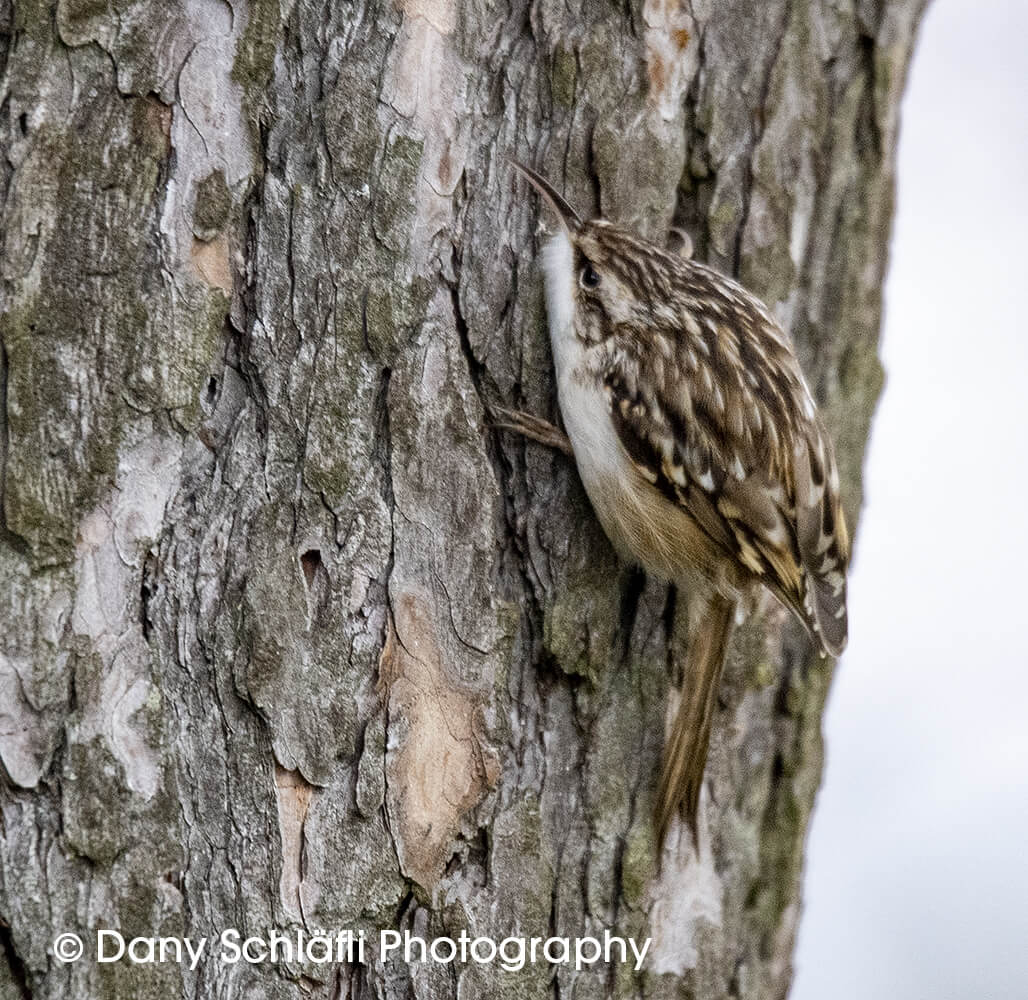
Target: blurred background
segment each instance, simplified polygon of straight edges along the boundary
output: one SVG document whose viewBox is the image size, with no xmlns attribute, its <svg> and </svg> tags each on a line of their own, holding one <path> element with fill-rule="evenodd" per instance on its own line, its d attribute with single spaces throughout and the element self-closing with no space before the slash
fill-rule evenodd
<svg viewBox="0 0 1028 1000">
<path fill-rule="evenodd" d="M 937 0 L 926 13 L 903 108 L 898 177 L 898 209 L 893 237 L 882 350 L 888 383 L 874 424 L 866 472 L 866 504 L 857 544 L 851 594 L 851 642 L 836 674 L 826 722 L 827 768 L 809 840 L 805 899 L 791 1000 L 1024 1000 L 1028 995 L 1028 656 L 1024 636 L 1028 606 L 1028 273 L 1025 248 L 1028 211 L 1028 4 L 1021 0 Z"/>
</svg>

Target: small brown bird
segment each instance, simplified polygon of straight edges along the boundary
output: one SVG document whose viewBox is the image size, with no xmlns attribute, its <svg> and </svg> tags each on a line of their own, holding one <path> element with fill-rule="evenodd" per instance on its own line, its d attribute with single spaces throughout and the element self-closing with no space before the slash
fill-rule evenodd
<svg viewBox="0 0 1028 1000">
<path fill-rule="evenodd" d="M 799 618 L 826 654 L 839 655 L 847 639 L 846 584 L 849 544 L 833 450 L 787 336 L 762 303 L 733 280 L 601 219 L 584 221 L 540 174 L 516 163 L 551 206 L 561 225 L 543 251 L 547 308 L 561 414 L 568 435 L 535 416 L 503 410 L 504 426 L 573 455 L 587 493 L 607 536 L 621 555 L 661 579 L 683 583 L 702 600 L 701 612 L 690 632 L 683 699 L 666 750 L 655 816 L 661 844 L 675 813 L 681 811 L 696 839 L 698 806 L 720 676 L 739 597 L 754 584 L 763 584 Z"/>
</svg>

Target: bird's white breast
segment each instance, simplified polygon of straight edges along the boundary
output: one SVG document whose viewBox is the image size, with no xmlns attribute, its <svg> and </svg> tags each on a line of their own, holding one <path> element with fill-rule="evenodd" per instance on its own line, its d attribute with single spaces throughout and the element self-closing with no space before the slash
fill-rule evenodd
<svg viewBox="0 0 1028 1000">
<path fill-rule="evenodd" d="M 588 344 L 576 335 L 574 322 L 576 279 L 572 248 L 566 234 L 561 232 L 545 246 L 543 259 L 549 329 L 558 384 L 560 409 L 582 482 L 605 533 L 622 556 L 664 579 L 683 580 L 706 543 L 695 523 L 680 508 L 668 503 L 632 462 L 616 432 L 601 371 L 602 344 Z"/>
<path fill-rule="evenodd" d="M 558 384 L 558 394 L 563 421 L 573 448 L 581 476 L 594 506 L 598 506 L 595 490 L 609 490 L 611 480 L 624 478 L 627 458 L 616 436 L 609 410 L 609 403 L 602 383 L 594 373 L 596 359 L 589 356 L 600 348 L 587 346 L 574 332 L 575 276 L 572 247 L 566 234 L 562 231 L 551 239 L 544 251 L 544 264 L 548 322 Z"/>
<path fill-rule="evenodd" d="M 609 400 L 599 372 L 599 345 L 589 345 L 576 335 L 574 325 L 576 276 L 572 248 L 566 234 L 562 232 L 551 239 L 544 252 L 548 322 L 558 385 L 558 395 L 563 422 L 572 446 L 581 479 L 595 511 L 608 537 L 623 556 L 635 562 L 644 561 L 637 536 L 639 522 L 650 519 L 643 507 L 647 504 L 639 489 L 639 476 L 617 436 L 611 416 Z"/>
</svg>

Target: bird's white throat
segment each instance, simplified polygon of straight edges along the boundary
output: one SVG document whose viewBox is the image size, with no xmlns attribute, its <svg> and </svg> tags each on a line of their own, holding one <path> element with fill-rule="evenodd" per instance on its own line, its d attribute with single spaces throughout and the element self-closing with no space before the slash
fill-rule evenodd
<svg viewBox="0 0 1028 1000">
<path fill-rule="evenodd" d="M 543 249 L 542 262 L 544 272 L 548 326 L 559 384 L 565 379 L 574 361 L 571 355 L 574 347 L 574 313 L 575 307 L 573 249 L 566 232 L 561 228 L 547 243 Z"/>
<path fill-rule="evenodd" d="M 577 278 L 574 262 L 574 252 L 567 234 L 562 230 L 544 246 L 542 259 L 545 277 L 548 322 L 558 386 L 558 394 L 563 421 L 572 446 L 581 478 L 595 510 L 609 537 L 628 559 L 633 559 L 632 547 L 626 540 L 622 522 L 631 520 L 638 501 L 628 487 L 633 479 L 626 454 L 616 435 L 611 418 L 609 401 L 595 367 L 597 347 L 589 348 L 575 333 L 575 290 Z"/>
</svg>

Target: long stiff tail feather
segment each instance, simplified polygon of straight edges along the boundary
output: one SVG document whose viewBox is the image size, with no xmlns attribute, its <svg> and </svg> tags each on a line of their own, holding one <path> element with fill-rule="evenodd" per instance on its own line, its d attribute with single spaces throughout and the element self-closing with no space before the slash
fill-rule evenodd
<svg viewBox="0 0 1028 1000">
<path fill-rule="evenodd" d="M 666 746 L 655 814 L 659 846 L 663 845 L 674 815 L 680 812 L 692 833 L 694 843 L 698 845 L 698 806 L 710 740 L 711 725 L 722 669 L 735 616 L 735 602 L 716 593 L 706 606 L 698 627 L 690 637 L 682 699 Z"/>
</svg>

